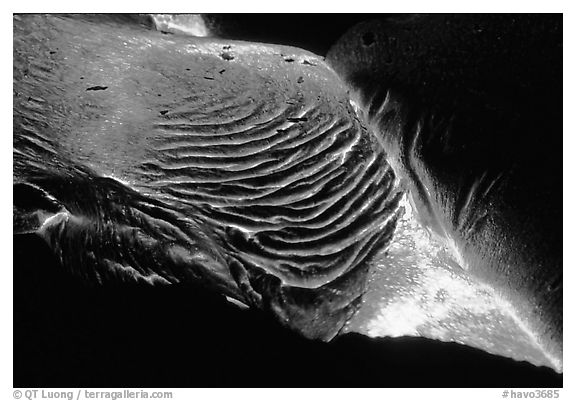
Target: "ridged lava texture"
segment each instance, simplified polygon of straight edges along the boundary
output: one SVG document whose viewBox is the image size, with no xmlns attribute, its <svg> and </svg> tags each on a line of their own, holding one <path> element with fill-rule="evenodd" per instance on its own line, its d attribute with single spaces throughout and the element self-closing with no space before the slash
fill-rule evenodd
<svg viewBox="0 0 576 401">
<path fill-rule="evenodd" d="M 317 56 L 294 48 L 227 41 L 176 37 L 150 31 L 141 26 L 54 16 L 16 16 L 14 22 L 14 193 L 33 194 L 37 207 L 15 199 L 16 227 L 40 232 L 68 268 L 95 282 L 121 280 L 160 283 L 200 281 L 247 304 L 273 311 L 284 323 L 313 338 L 328 339 L 336 335 L 355 310 L 364 290 L 372 256 L 388 244 L 396 223 L 400 194 L 382 151 L 358 121 L 339 78 Z"/>
</svg>

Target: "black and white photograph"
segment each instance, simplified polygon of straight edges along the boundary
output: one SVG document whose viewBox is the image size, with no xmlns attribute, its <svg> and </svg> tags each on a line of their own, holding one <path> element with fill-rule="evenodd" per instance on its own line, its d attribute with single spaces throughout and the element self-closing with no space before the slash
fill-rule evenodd
<svg viewBox="0 0 576 401">
<path fill-rule="evenodd" d="M 200 5 L 190 4 L 184 13 L 12 13 L 12 31 L 13 383 L 14 398 L 36 388 L 42 391 L 27 399 L 66 398 L 51 388 L 133 389 L 136 398 L 148 398 L 143 389 L 158 389 L 157 398 L 173 398 L 160 389 L 231 388 L 502 388 L 492 398 L 558 398 L 564 385 L 563 340 L 563 13 L 386 13 L 385 5 L 370 13 L 305 13 L 195 13 Z M 90 399 L 80 389 L 72 399 Z"/>
</svg>

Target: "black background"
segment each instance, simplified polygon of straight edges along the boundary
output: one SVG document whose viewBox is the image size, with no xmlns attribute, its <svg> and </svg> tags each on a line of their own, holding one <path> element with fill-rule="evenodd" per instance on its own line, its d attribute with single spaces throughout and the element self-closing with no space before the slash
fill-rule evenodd
<svg viewBox="0 0 576 401">
<path fill-rule="evenodd" d="M 14 387 L 382 387 L 562 387 L 562 376 L 547 368 L 538 368 L 524 362 L 517 362 L 454 343 L 445 343 L 419 338 L 373 339 L 357 335 L 345 335 L 330 343 L 308 341 L 283 328 L 258 312 L 240 310 L 220 297 L 197 288 L 180 286 L 154 287 L 100 287 L 88 286 L 62 270 L 41 239 L 33 235 L 14 236 Z"/>
</svg>

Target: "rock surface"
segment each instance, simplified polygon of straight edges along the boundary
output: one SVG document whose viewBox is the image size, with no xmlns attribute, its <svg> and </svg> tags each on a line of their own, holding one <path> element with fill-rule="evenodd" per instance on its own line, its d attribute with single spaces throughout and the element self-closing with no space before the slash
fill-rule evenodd
<svg viewBox="0 0 576 401">
<path fill-rule="evenodd" d="M 475 276 L 494 287 L 501 296 L 510 301 L 547 351 L 561 365 L 562 351 L 562 16 L 556 15 L 431 15 L 362 23 L 350 30 L 329 52 L 327 61 L 352 89 L 351 96 L 363 113 L 363 119 L 387 150 L 393 168 L 401 176 L 423 224 L 454 251 L 459 264 Z"/>
<path fill-rule="evenodd" d="M 376 141 L 361 126 L 338 77 L 317 56 L 295 48 L 222 40 L 179 37 L 143 29 L 140 25 L 54 16 L 16 16 L 14 51 L 14 138 L 15 186 L 22 192 L 33 192 L 41 202 L 40 211 L 25 209 L 19 224 L 40 232 L 67 268 L 95 282 L 134 281 L 161 284 L 199 281 L 248 305 L 271 311 L 284 323 L 311 338 L 331 339 L 354 313 L 365 288 L 370 259 L 390 241 L 398 214 L 399 191 L 395 188 L 394 175 Z"/>
</svg>

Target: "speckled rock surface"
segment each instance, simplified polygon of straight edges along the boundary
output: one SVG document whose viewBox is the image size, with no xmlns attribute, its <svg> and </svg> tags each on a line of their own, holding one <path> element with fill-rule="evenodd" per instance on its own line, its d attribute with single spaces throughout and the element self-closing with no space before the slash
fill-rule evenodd
<svg viewBox="0 0 576 401">
<path fill-rule="evenodd" d="M 562 354 L 562 17 L 557 15 L 428 15 L 365 22 L 350 30 L 328 53 L 327 61 L 351 88 L 351 96 L 363 113 L 363 119 L 388 151 L 393 168 L 403 177 L 403 184 L 410 193 L 422 222 L 454 250 L 458 262 L 476 277 L 496 288 L 499 294 L 511 302 L 548 352 L 560 361 Z"/>
</svg>

